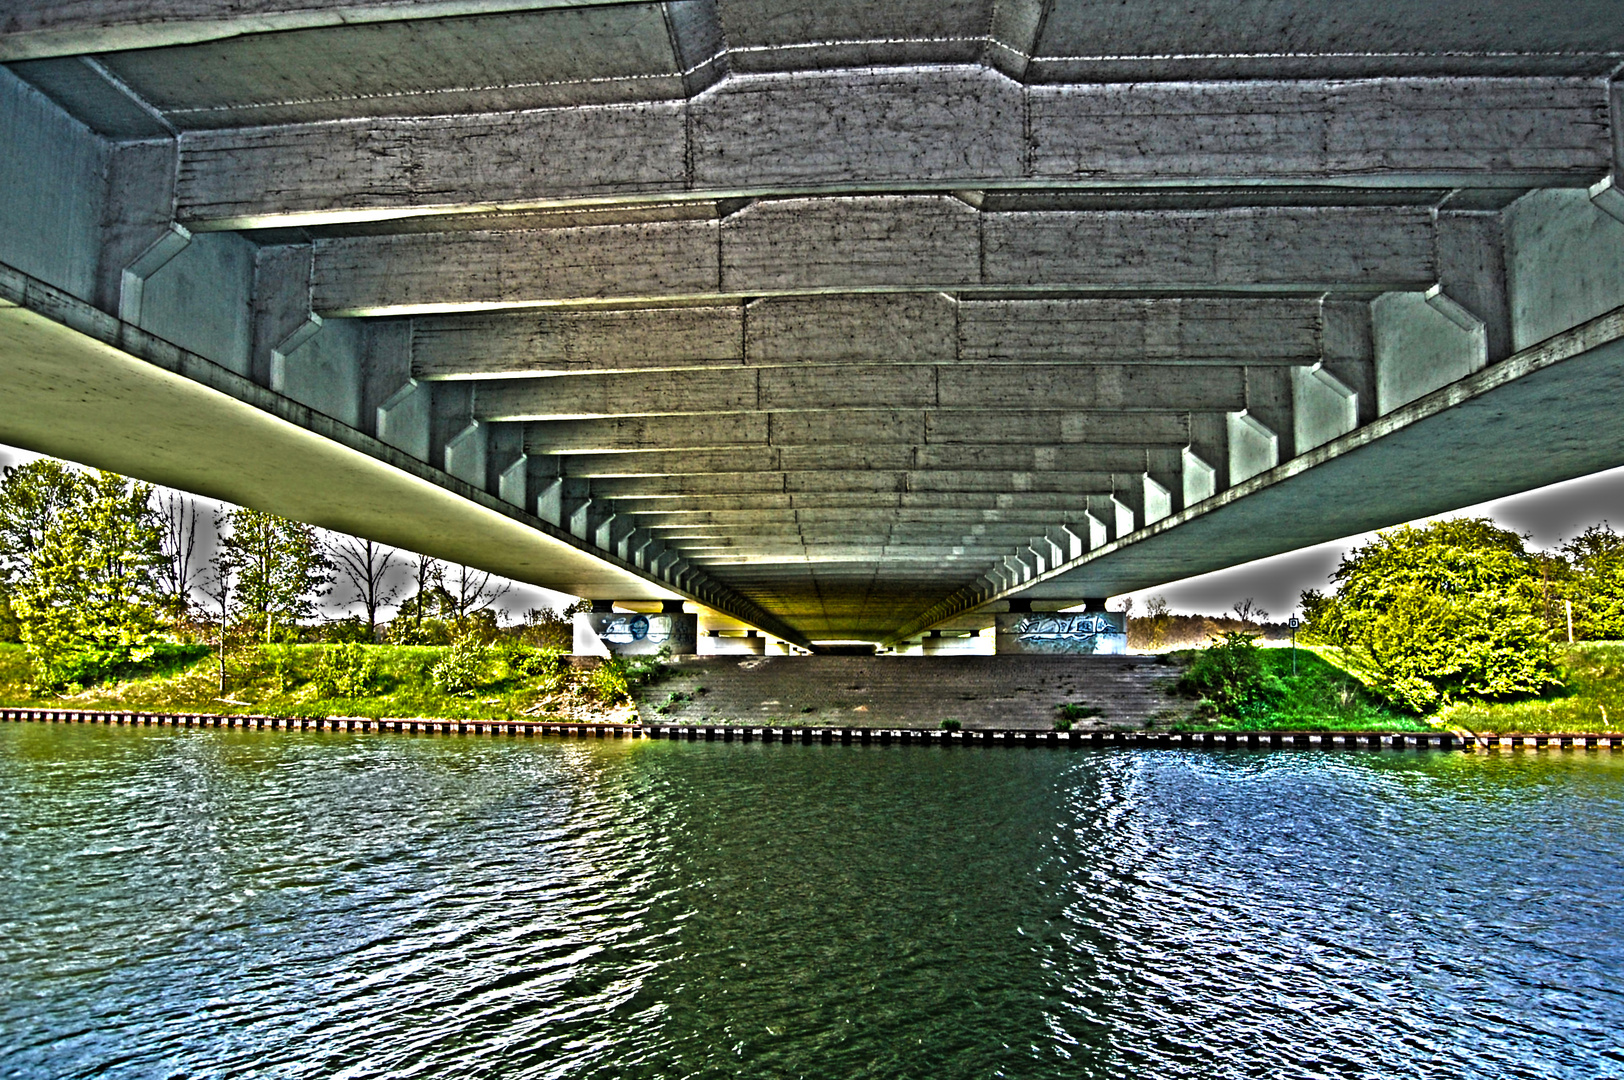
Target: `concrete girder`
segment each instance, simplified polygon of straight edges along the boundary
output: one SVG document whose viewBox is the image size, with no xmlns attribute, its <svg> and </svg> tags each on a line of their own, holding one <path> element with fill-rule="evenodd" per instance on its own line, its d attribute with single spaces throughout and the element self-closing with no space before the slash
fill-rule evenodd
<svg viewBox="0 0 1624 1080">
<path fill-rule="evenodd" d="M 1306 546 L 1326 533 L 1316 507 L 1336 505 L 1337 531 L 1365 531 L 1437 513 L 1466 501 L 1478 502 L 1609 467 L 1624 459 L 1610 400 L 1624 374 L 1624 308 L 1619 308 L 1530 347 L 1502 362 L 1396 408 L 1387 415 L 1136 535 L 1130 544 L 1113 544 L 1059 567 L 1029 586 L 1012 585 L 991 596 L 939 604 L 919 622 L 904 625 L 897 639 L 1015 589 L 1034 599 L 1064 599 L 1082 595 L 1114 595 L 1169 580 L 1159 563 L 1171 538 L 1200 544 L 1187 527 L 1196 521 L 1203 536 L 1223 536 L 1223 551 L 1203 551 L 1204 562 L 1180 561 L 1180 573 L 1203 572 Z M 1354 492 L 1368 490 L 1368 479 L 1377 467 L 1407 479 L 1380 504 L 1361 504 Z M 1447 478 L 1438 469 L 1440 455 L 1449 457 L 1455 470 Z M 1304 481 L 1311 472 L 1318 479 L 1311 491 Z"/>
<path fill-rule="evenodd" d="M 930 471 L 898 472 L 856 469 L 795 472 L 724 472 L 645 477 L 613 477 L 591 480 L 593 499 L 707 497 L 769 493 L 786 494 L 864 492 L 926 494 L 976 492 L 998 495 L 1008 493 L 1045 493 L 1111 492 L 1114 485 L 1131 485 L 1134 477 L 1106 472 L 1050 472 L 1020 473 L 977 471 Z"/>
<path fill-rule="evenodd" d="M 413 317 L 410 364 L 414 377 L 425 379 L 488 378 L 667 368 L 711 368 L 777 364 L 1054 362 L 1105 363 L 1159 362 L 1311 364 L 1322 360 L 1321 302 L 1318 298 L 1201 297 L 972 300 L 933 293 L 771 297 L 746 304 L 618 310 L 548 310 Z"/>
<path fill-rule="evenodd" d="M 434 19 L 499 12 L 538 11 L 576 6 L 580 0 L 271 0 L 248 7 L 223 1 L 178 5 L 171 0 L 106 0 L 85 4 L 34 4 L 11 0 L 0 7 L 4 29 L 0 34 L 0 62 L 79 54 L 169 47 L 257 34 L 381 22 Z M 635 0 L 593 0 L 594 4 L 631 3 Z"/>
<path fill-rule="evenodd" d="M 1034 187 L 1118 188 L 1175 181 L 1198 187 L 1243 183 L 1446 188 L 1458 186 L 1513 188 L 1592 182 L 1609 169 L 1606 89 L 1594 78 L 1316 80 L 1022 87 L 994 72 L 968 66 L 904 70 L 812 72 L 731 78 L 694 100 L 427 118 L 371 118 L 329 123 L 189 132 L 181 145 L 178 217 L 187 226 L 223 228 L 361 220 L 438 211 L 545 206 L 590 199 L 731 198 L 742 194 L 912 189 L 944 191 Z M 465 168 L 470 145 L 483 146 L 482 169 Z"/>
<path fill-rule="evenodd" d="M 758 451 L 650 451 L 608 454 L 559 455 L 563 473 L 573 477 L 597 478 L 647 476 L 654 477 L 715 473 L 871 470 L 948 472 L 1001 470 L 1017 473 L 1042 472 L 1083 473 L 1143 471 L 1152 462 L 1176 475 L 1180 466 L 1180 452 L 1171 448 L 1144 448 L 1123 446 L 1061 447 L 879 444 L 817 447 L 765 448 Z"/>
<path fill-rule="evenodd" d="M 1027 511 L 1088 512 L 1097 496 L 1059 492 L 886 492 L 862 491 L 791 493 L 781 492 L 722 495 L 615 496 L 613 500 L 617 513 L 641 515 L 646 513 L 667 514 L 688 510 L 697 512 L 813 509 L 829 511 L 851 509 L 953 510 L 978 514 L 1017 509 Z"/>
<path fill-rule="evenodd" d="M 525 449 L 538 456 L 578 453 L 611 453 L 654 450 L 689 450 L 846 445 L 955 445 L 1064 447 L 1081 446 L 1183 447 L 1190 443 L 1190 425 L 1187 413 L 1080 409 L 1051 413 L 989 408 L 966 411 L 840 409 L 736 414 L 720 424 L 714 416 L 691 414 L 532 422 L 525 425 Z"/>
<path fill-rule="evenodd" d="M 1111 366 L 1071 365 L 1023 365 L 1016 376 L 1001 368 L 984 365 L 855 365 L 837 370 L 776 368 L 723 371 L 676 371 L 558 376 L 542 380 L 496 380 L 473 383 L 475 414 L 479 419 L 493 421 L 534 421 L 665 415 L 838 410 L 978 410 L 1049 412 L 1120 410 L 1157 412 L 1238 410 L 1247 407 L 1247 368 L 1212 365 L 1177 366 L 1140 364 Z"/>
<path fill-rule="evenodd" d="M 629 225 L 350 236 L 315 240 L 312 303 L 322 316 L 428 313 L 571 302 L 678 300 L 873 290 L 887 292 L 1010 290 L 1186 292 L 1293 292 L 1422 290 L 1437 282 L 1432 210 L 1410 205 L 1221 208 L 1185 210 L 1065 210 L 982 212 L 944 195 L 878 195 L 771 200 L 754 204 L 722 221 L 657 221 Z M 784 250 L 797 250 L 797 260 L 783 260 Z"/>
</svg>

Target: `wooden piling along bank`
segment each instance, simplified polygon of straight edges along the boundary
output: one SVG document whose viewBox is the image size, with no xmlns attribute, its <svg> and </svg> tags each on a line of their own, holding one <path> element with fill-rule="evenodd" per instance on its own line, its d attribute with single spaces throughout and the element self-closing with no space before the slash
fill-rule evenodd
<svg viewBox="0 0 1624 1080">
<path fill-rule="evenodd" d="M 814 744 L 1070 747 L 1431 750 L 1624 750 L 1624 735 L 1568 733 L 1462 736 L 1447 732 L 1229 731 L 1178 733 L 1173 732 L 1004 729 L 937 730 L 933 729 L 670 725 L 543 721 L 445 720 L 431 719 L 300 718 L 242 715 L 88 711 L 26 708 L 2 708 L 0 721 L 225 729 L 584 738 L 645 738 L 696 741 L 750 741 Z"/>
</svg>

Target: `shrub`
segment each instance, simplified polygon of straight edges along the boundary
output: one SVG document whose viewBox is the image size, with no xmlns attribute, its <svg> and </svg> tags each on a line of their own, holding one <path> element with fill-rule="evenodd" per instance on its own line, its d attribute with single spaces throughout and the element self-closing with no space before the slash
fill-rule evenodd
<svg viewBox="0 0 1624 1080">
<path fill-rule="evenodd" d="M 1200 698 L 1198 709 L 1214 716 L 1238 720 L 1257 715 L 1282 698 L 1286 689 L 1278 678 L 1266 670 L 1255 635 L 1237 631 L 1225 633 L 1220 640 L 1197 654 L 1194 661 L 1178 682 L 1177 689 Z"/>
<path fill-rule="evenodd" d="M 1057 723 L 1057 730 L 1069 729 L 1072 722 L 1102 715 L 1102 710 L 1097 707 L 1079 703 L 1063 703 L 1057 707 L 1060 715 L 1060 719 L 1066 721 L 1066 728 L 1060 728 Z"/>
<path fill-rule="evenodd" d="M 367 646 L 352 643 L 323 647 L 319 656 L 313 681 L 319 693 L 324 697 L 358 698 L 367 696 L 376 686 L 378 671 L 376 654 Z"/>
<path fill-rule="evenodd" d="M 1354 670 L 1394 703 L 1421 715 L 1462 699 L 1526 696 L 1540 693 L 1557 683 L 1555 661 L 1541 608 L 1543 588 L 1537 559 L 1525 550 L 1522 538 L 1483 519 L 1458 519 L 1390 531 L 1345 557 L 1332 577 L 1339 587 L 1332 596 L 1306 591 L 1301 599 L 1307 616 L 1303 639 L 1341 646 Z"/>
<path fill-rule="evenodd" d="M 347 644 L 371 644 L 375 640 L 372 631 L 364 620 L 357 617 L 346 617 L 326 622 L 319 627 L 319 637 L 322 642 L 332 645 Z"/>
<path fill-rule="evenodd" d="M 41 686 L 48 689 L 91 685 L 115 678 L 128 678 L 187 665 L 209 653 L 208 646 L 167 642 L 150 642 L 138 645 L 98 647 L 85 647 L 53 656 L 37 664 L 37 675 Z"/>
<path fill-rule="evenodd" d="M 448 646 L 430 671 L 430 677 L 435 687 L 443 693 L 458 696 L 467 696 L 472 694 L 481 683 L 488 654 L 488 647 L 476 639 L 466 638 L 457 641 Z"/>
<path fill-rule="evenodd" d="M 592 696 L 606 704 L 629 700 L 632 683 L 628 677 L 627 664 L 623 658 L 610 656 L 587 672 L 585 684 Z"/>
<path fill-rule="evenodd" d="M 644 656 L 611 656 L 604 659 L 586 674 L 586 687 L 598 700 L 608 703 L 630 700 L 633 687 L 653 681 L 665 673 L 670 651 L 668 647 L 662 647 L 657 653 Z"/>
<path fill-rule="evenodd" d="M 956 731 L 961 729 L 961 722 L 957 719 L 950 718 L 941 720 L 940 725 L 941 730 L 948 731 Z"/>
</svg>

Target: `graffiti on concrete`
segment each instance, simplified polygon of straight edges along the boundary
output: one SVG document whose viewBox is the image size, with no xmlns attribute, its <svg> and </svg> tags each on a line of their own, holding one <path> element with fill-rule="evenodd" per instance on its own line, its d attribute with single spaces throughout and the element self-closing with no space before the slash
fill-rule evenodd
<svg viewBox="0 0 1624 1080">
<path fill-rule="evenodd" d="M 1005 629 L 1001 625 L 1000 632 L 1009 635 L 1011 647 L 1001 646 L 1001 650 L 1029 653 L 1095 654 L 1124 652 L 1126 648 L 1125 618 L 1118 613 L 1088 612 L 1084 613 L 1038 613 L 1022 615 Z"/>
</svg>

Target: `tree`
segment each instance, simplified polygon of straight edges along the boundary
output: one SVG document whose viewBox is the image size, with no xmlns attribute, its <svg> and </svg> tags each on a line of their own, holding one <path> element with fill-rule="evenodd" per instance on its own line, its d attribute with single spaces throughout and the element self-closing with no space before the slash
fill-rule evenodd
<svg viewBox="0 0 1624 1080">
<path fill-rule="evenodd" d="M 496 601 L 511 591 L 511 583 L 494 578 L 490 573 L 479 571 L 462 564 L 455 564 L 443 575 L 442 582 L 450 603 L 450 613 L 457 635 L 462 636 L 467 632 L 471 617 L 493 607 Z"/>
<path fill-rule="evenodd" d="M 396 551 L 363 538 L 333 533 L 326 547 L 330 562 L 366 612 L 368 631 L 374 640 L 377 633 L 377 616 L 379 609 L 393 601 L 399 590 L 387 584 L 387 578 L 400 556 Z"/>
<path fill-rule="evenodd" d="M 1354 667 L 1392 701 L 1421 714 L 1460 699 L 1537 694 L 1555 682 L 1555 662 L 1544 620 L 1539 569 L 1520 535 L 1496 527 L 1486 519 L 1457 519 L 1387 532 L 1344 558 L 1332 577 L 1338 588 L 1329 596 L 1312 589 L 1301 596 L 1306 618 L 1303 639 L 1341 646 Z"/>
<path fill-rule="evenodd" d="M 85 474 L 59 461 L 44 459 L 19 466 L 6 466 L 0 481 L 0 575 L 11 585 L 28 574 L 33 556 L 55 524 L 83 497 Z"/>
<path fill-rule="evenodd" d="M 38 679 L 49 687 L 101 677 L 162 640 L 160 575 L 164 564 L 160 526 L 150 504 L 152 489 L 107 472 L 90 474 L 46 460 L 7 470 L 0 488 L 0 533 L 6 546 L 3 558 L 8 596 Z"/>
<path fill-rule="evenodd" d="M 1268 618 L 1269 613 L 1258 605 L 1253 597 L 1248 596 L 1233 605 L 1232 610 L 1240 623 L 1259 624 Z"/>
<path fill-rule="evenodd" d="M 419 554 L 412 567 L 414 590 L 399 606 L 388 629 L 389 640 L 394 643 L 415 645 L 443 643 L 447 637 L 444 622 L 451 609 L 450 597 L 442 585 L 443 569 L 438 561 Z"/>
<path fill-rule="evenodd" d="M 1568 564 L 1568 573 L 1562 587 L 1563 598 L 1573 603 L 1576 636 L 1585 639 L 1624 639 L 1624 538 L 1604 522 L 1589 528 L 1578 537 L 1568 541 L 1560 548 Z M 1565 611 L 1562 616 L 1565 635 Z"/>
<path fill-rule="evenodd" d="M 220 572 L 230 579 L 238 617 L 262 624 L 265 643 L 273 641 L 278 626 L 286 627 L 311 618 L 316 614 L 316 602 L 329 591 L 333 570 L 322 549 L 317 532 L 312 526 L 252 509 L 238 508 L 216 522 L 220 537 L 217 559 Z"/>
<path fill-rule="evenodd" d="M 156 496 L 156 513 L 160 528 L 160 541 L 164 562 L 159 575 L 161 590 L 169 598 L 177 615 L 182 615 L 189 609 L 193 589 L 198 586 L 205 568 L 197 562 L 197 530 L 201 515 L 197 502 L 178 492 L 168 491 Z"/>
</svg>

